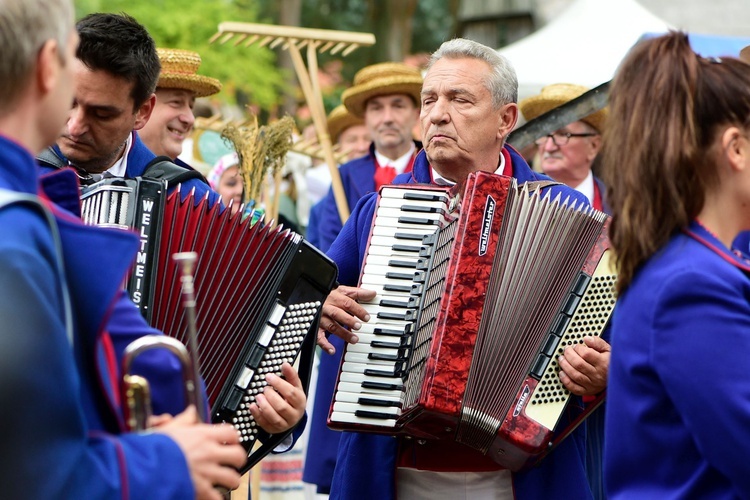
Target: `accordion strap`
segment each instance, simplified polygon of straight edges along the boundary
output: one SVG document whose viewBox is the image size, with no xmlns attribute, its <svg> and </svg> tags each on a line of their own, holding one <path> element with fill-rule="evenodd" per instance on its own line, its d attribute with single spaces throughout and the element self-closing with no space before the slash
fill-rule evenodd
<svg viewBox="0 0 750 500">
<path fill-rule="evenodd" d="M 196 170 L 175 164 L 169 157 L 163 156 L 156 156 L 146 167 L 142 176 L 147 179 L 163 180 L 167 182 L 167 187 L 169 188 L 192 179 L 197 179 L 208 185 L 208 183 L 204 176 Z"/>
<path fill-rule="evenodd" d="M 0 188 L 0 208 L 14 204 L 25 204 L 30 205 L 39 211 L 43 214 L 49 227 L 55 245 L 56 255 L 56 265 L 58 269 L 60 283 L 60 291 L 63 301 L 65 312 L 65 321 L 67 338 L 72 347 L 74 343 L 73 331 L 72 308 L 71 301 L 67 284 L 65 269 L 63 261 L 63 257 L 62 244 L 57 223 L 51 211 L 40 201 L 38 197 L 28 194 L 20 193 Z"/>
</svg>

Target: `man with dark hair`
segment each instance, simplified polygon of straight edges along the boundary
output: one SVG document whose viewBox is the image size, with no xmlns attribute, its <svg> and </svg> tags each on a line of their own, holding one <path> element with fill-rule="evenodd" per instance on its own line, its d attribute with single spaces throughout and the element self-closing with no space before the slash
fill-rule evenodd
<svg viewBox="0 0 750 500">
<path fill-rule="evenodd" d="M 144 176 L 157 157 L 142 142 L 136 132 L 144 127 L 152 114 L 156 101 L 155 91 L 160 71 L 160 63 L 153 40 L 144 27 L 131 17 L 124 14 L 93 13 L 76 23 L 81 42 L 77 50 L 74 70 L 77 80 L 73 105 L 66 127 L 54 147 L 47 150 L 39 159 L 44 174 L 62 166 L 75 167 L 84 183 L 92 180 L 92 174 L 128 178 Z M 188 168 L 176 167 L 185 196 L 193 188 L 197 200 L 208 194 L 210 203 L 217 203 L 220 197 L 208 187 L 199 173 Z M 175 181 L 170 183 L 170 188 L 176 185 Z"/>
<path fill-rule="evenodd" d="M 124 433 L 118 398 L 117 370 L 113 363 L 107 318 L 121 302 L 120 282 L 139 244 L 134 234 L 85 226 L 50 200 L 47 193 L 40 191 L 38 172 L 33 155 L 54 141 L 69 110 L 73 92 L 75 54 L 78 38 L 73 27 L 73 8 L 71 0 L 3 0 L 0 4 L 0 40 L 4 49 L 0 60 L 0 228 L 0 374 L 0 489 L 4 498 L 196 498 L 218 500 L 220 495 L 213 485 L 234 488 L 240 483 L 236 468 L 243 464 L 246 456 L 232 427 L 201 424 L 193 407 L 148 434 Z M 72 182 L 72 190 L 77 192 L 75 176 L 67 168 L 57 174 L 57 185 Z M 90 273 L 90 263 L 99 262 L 100 272 Z"/>
<path fill-rule="evenodd" d="M 140 140 L 134 131 L 143 127 L 152 112 L 155 101 L 154 91 L 160 70 L 159 60 L 153 40 L 143 26 L 128 15 L 98 13 L 87 16 L 76 24 L 81 41 L 71 65 L 75 80 L 73 106 L 69 113 L 66 129 L 58 139 L 56 148 L 48 149 L 44 158 L 63 159 L 85 179 L 105 172 L 116 177 L 148 176 L 147 167 L 156 157 Z M 135 372 L 146 377 L 150 381 L 154 414 L 179 414 L 185 406 L 179 365 L 171 354 L 163 350 L 153 350 L 137 358 L 133 365 Z M 106 326 L 111 337 L 110 354 L 117 362 L 121 359 L 126 347 L 134 340 L 148 334 L 161 334 L 147 325 L 127 295 L 123 291 L 112 305 Z M 278 380 L 278 388 L 298 394 L 291 405 L 281 401 L 279 407 L 287 414 L 289 425 L 269 427 L 259 420 L 260 425 L 270 432 L 281 432 L 298 423 L 304 412 L 305 398 L 296 372 L 289 367 L 291 376 Z M 56 165 L 40 168 L 43 174 L 42 181 L 57 193 L 60 199 L 65 199 L 65 206 L 78 206 L 78 190 L 55 180 L 67 170 Z M 210 203 L 217 203 L 219 198 L 202 180 L 195 178 L 183 181 L 183 192 L 186 196 L 193 189 L 198 200 L 208 194 Z M 93 422 L 100 418 L 97 408 L 92 407 L 89 416 Z M 104 272 L 93 258 L 88 269 Z M 112 252 L 102 248 L 103 258 Z M 187 169 L 175 166 L 177 170 L 191 173 Z M 267 413 L 274 414 L 276 410 L 269 408 Z"/>
</svg>

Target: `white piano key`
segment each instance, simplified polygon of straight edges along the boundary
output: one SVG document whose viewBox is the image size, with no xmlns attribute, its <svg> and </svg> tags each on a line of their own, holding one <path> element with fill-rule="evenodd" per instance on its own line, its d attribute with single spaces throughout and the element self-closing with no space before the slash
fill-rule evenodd
<svg viewBox="0 0 750 500">
<path fill-rule="evenodd" d="M 400 416 L 401 412 L 400 408 L 393 406 L 362 405 L 357 403 L 335 402 L 333 406 L 334 412 L 349 413 L 354 414 L 356 411 L 361 410 L 380 413 L 397 418 Z"/>
<path fill-rule="evenodd" d="M 375 394 L 396 399 L 400 398 L 403 392 L 398 390 L 390 390 L 366 388 L 361 386 L 361 384 L 348 382 L 339 382 L 337 387 L 338 391 L 344 392 L 359 393 L 364 397 L 368 394 Z"/>
<path fill-rule="evenodd" d="M 396 273 L 400 275 L 409 275 L 411 276 L 415 274 L 415 269 L 407 268 L 398 268 L 387 266 L 378 265 L 372 264 L 365 264 L 364 269 L 364 274 L 369 275 L 386 276 L 386 273 Z M 402 281 L 409 281 L 405 276 Z M 392 279 L 401 279 L 399 278 L 389 278 Z"/>
<path fill-rule="evenodd" d="M 395 428 L 396 424 L 396 419 L 384 419 L 384 420 L 360 417 L 354 415 L 349 413 L 333 412 L 331 414 L 330 420 L 334 422 L 367 425 L 376 426 L 386 428 Z"/>
<path fill-rule="evenodd" d="M 382 366 L 374 366 L 366 363 L 362 363 L 346 361 L 341 365 L 341 372 L 355 373 L 364 374 L 364 370 L 374 370 L 386 372 L 393 373 L 393 370 L 388 370 Z"/>
<path fill-rule="evenodd" d="M 363 395 L 358 393 L 342 392 L 337 392 L 335 401 L 338 401 L 350 403 L 358 403 L 361 398 L 375 399 L 376 400 L 399 404 L 403 402 L 403 398 L 398 399 L 394 399 L 389 397 L 378 395 L 371 395 L 373 394 Z"/>
<path fill-rule="evenodd" d="M 395 266 L 390 263 L 394 261 L 408 263 L 416 266 L 421 257 L 417 256 L 411 256 L 399 257 L 387 255 L 368 254 L 365 258 L 365 265 L 373 265 L 390 267 L 395 271 L 403 269 L 409 270 L 409 267 Z"/>
<path fill-rule="evenodd" d="M 389 218 L 412 217 L 431 220 L 435 221 L 444 219 L 444 216 L 440 213 L 405 212 L 397 208 L 378 206 L 375 217 L 378 219 L 377 223 L 380 224 L 380 218 Z"/>
<path fill-rule="evenodd" d="M 372 366 L 375 369 L 381 369 L 391 371 L 395 371 L 397 363 L 392 361 L 373 360 L 368 358 L 367 354 L 356 352 L 351 352 L 347 351 L 344 355 L 344 361 L 367 364 Z"/>
<path fill-rule="evenodd" d="M 370 343 L 357 342 L 359 343 L 347 346 L 347 351 L 352 352 L 367 353 L 365 354 L 374 353 L 388 355 L 397 355 L 398 353 L 397 349 L 390 348 L 374 347 Z"/>
<path fill-rule="evenodd" d="M 409 228 L 400 228 L 394 225 L 385 226 L 377 225 L 373 228 L 372 236 L 382 236 L 396 238 L 397 240 L 405 242 L 420 241 L 415 239 L 407 238 L 397 238 L 397 234 L 420 236 L 429 235 L 435 233 L 437 226 L 416 226 L 412 224 Z"/>
<path fill-rule="evenodd" d="M 342 372 L 340 375 L 340 382 L 345 382 L 359 384 L 366 382 L 390 385 L 403 385 L 403 382 L 400 377 L 396 377 L 392 378 L 388 377 L 381 377 L 352 372 Z M 401 389 L 380 389 L 386 391 L 401 391 Z"/>
<path fill-rule="evenodd" d="M 411 280 L 392 278 L 386 278 L 385 275 L 379 275 L 372 273 L 364 273 L 361 278 L 361 284 L 362 288 L 370 289 L 371 286 L 398 285 L 402 286 L 405 285 L 411 285 L 412 281 Z"/>
<path fill-rule="evenodd" d="M 414 206 L 435 208 L 439 208 L 444 210 L 448 209 L 446 203 L 439 201 L 411 200 L 400 198 L 381 198 L 378 203 L 378 206 L 383 207 L 395 208 L 399 209 L 405 206 Z"/>
<path fill-rule="evenodd" d="M 408 192 L 419 192 L 433 196 L 438 196 L 447 203 L 450 199 L 448 193 L 445 191 L 434 190 L 416 189 L 413 187 L 399 188 L 389 187 L 381 190 L 380 195 L 381 198 L 399 198 L 403 199 L 405 194 Z M 408 200 L 412 202 L 416 200 Z"/>
</svg>

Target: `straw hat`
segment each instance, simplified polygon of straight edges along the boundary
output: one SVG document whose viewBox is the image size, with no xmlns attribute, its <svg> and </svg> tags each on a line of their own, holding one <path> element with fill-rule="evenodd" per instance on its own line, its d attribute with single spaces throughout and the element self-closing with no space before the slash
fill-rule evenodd
<svg viewBox="0 0 750 500">
<path fill-rule="evenodd" d="M 221 83 L 216 79 L 196 74 L 201 63 L 201 58 L 199 54 L 189 50 L 157 48 L 157 52 L 161 63 L 161 71 L 156 88 L 167 88 L 188 90 L 194 92 L 195 97 L 205 97 L 218 93 L 221 89 Z"/>
<path fill-rule="evenodd" d="M 422 98 L 420 94 L 423 80 L 420 72 L 417 68 L 401 63 L 394 63 L 390 62 L 372 65 L 362 69 L 355 74 L 353 86 L 343 92 L 342 101 L 347 109 L 356 116 L 363 117 L 367 100 L 380 95 L 405 94 L 411 96 L 418 106 Z"/>
<path fill-rule="evenodd" d="M 327 118 L 327 122 L 328 132 L 332 142 L 336 143 L 341 133 L 350 127 L 364 124 L 364 120 L 350 113 L 342 103 L 333 109 L 329 114 Z"/>
<path fill-rule="evenodd" d="M 739 58 L 744 62 L 750 64 L 750 46 L 746 47 L 740 51 Z"/>
<path fill-rule="evenodd" d="M 540 94 L 524 99 L 519 102 L 519 107 L 525 119 L 528 121 L 532 120 L 543 114 L 576 98 L 588 91 L 589 89 L 583 86 L 573 84 L 562 83 L 558 84 L 553 84 L 543 87 Z M 598 132 L 602 133 L 606 123 L 608 111 L 606 107 L 580 120 L 595 128 Z"/>
</svg>

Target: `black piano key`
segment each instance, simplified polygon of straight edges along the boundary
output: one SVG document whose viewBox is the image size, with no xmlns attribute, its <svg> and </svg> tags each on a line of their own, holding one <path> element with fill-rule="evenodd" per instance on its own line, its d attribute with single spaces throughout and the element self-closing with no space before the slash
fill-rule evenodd
<svg viewBox="0 0 750 500">
<path fill-rule="evenodd" d="M 400 244 L 396 244 L 391 247 L 394 251 L 411 252 L 416 253 L 420 252 L 420 251 L 422 247 L 420 246 L 406 245 Z"/>
<path fill-rule="evenodd" d="M 384 291 L 394 292 L 409 293 L 413 293 L 413 286 L 409 285 L 399 285 L 387 284 L 382 287 Z"/>
<path fill-rule="evenodd" d="M 444 214 L 445 210 L 439 207 L 423 206 L 408 205 L 404 205 L 400 207 L 401 211 L 405 212 L 428 213 L 437 213 Z"/>
<path fill-rule="evenodd" d="M 388 299 L 384 299 L 379 302 L 379 306 L 387 307 L 391 307 L 405 309 L 411 307 L 409 301 L 401 301 Z"/>
<path fill-rule="evenodd" d="M 433 234 L 424 235 L 422 238 L 422 244 L 426 246 L 434 246 L 438 241 L 437 237 L 437 233 L 431 233 Z"/>
<path fill-rule="evenodd" d="M 412 280 L 414 278 L 414 274 L 404 273 L 387 272 L 385 276 L 388 280 L 389 279 Z"/>
<path fill-rule="evenodd" d="M 424 192 L 415 192 L 405 192 L 403 198 L 403 199 L 408 200 L 433 201 L 441 201 L 445 199 L 446 195 L 441 193 L 442 194 L 432 194 Z"/>
<path fill-rule="evenodd" d="M 372 347 L 377 348 L 395 349 L 397 350 L 402 348 L 400 347 L 404 347 L 399 343 L 395 343 L 383 341 L 371 341 L 370 344 Z"/>
<path fill-rule="evenodd" d="M 373 333 L 377 335 L 392 336 L 402 336 L 408 333 L 404 330 L 395 329 L 383 328 L 378 327 L 373 329 Z"/>
<path fill-rule="evenodd" d="M 354 414 L 355 416 L 363 418 L 368 418 L 385 420 L 390 419 L 396 419 L 398 415 L 370 411 L 364 410 L 356 410 Z"/>
<path fill-rule="evenodd" d="M 428 226 L 431 225 L 439 225 L 439 221 L 430 219 L 414 217 L 401 216 L 397 219 L 399 223 L 409 224 L 422 225 Z"/>
<path fill-rule="evenodd" d="M 375 369 L 367 368 L 363 370 L 363 374 L 368 376 L 388 378 L 396 378 L 400 377 L 399 372 L 391 371 L 379 370 Z"/>
<path fill-rule="evenodd" d="M 387 319 L 403 321 L 407 321 L 407 313 L 381 312 L 377 312 L 377 318 L 382 319 Z"/>
<path fill-rule="evenodd" d="M 418 262 L 414 261 L 408 261 L 393 259 L 395 260 L 390 260 L 388 261 L 388 265 L 392 267 L 403 268 L 416 268 Z"/>
<path fill-rule="evenodd" d="M 368 359 L 372 360 L 392 362 L 399 362 L 404 361 L 403 355 L 395 354 L 371 353 L 368 354 Z"/>
<path fill-rule="evenodd" d="M 423 285 L 421 284 L 413 284 L 412 286 L 411 284 L 411 289 L 410 293 L 413 295 L 421 296 L 423 293 Z"/>
<path fill-rule="evenodd" d="M 418 241 L 422 242 L 424 235 L 422 234 L 411 233 L 405 232 L 395 232 L 393 236 L 397 239 L 411 240 Z"/>
<path fill-rule="evenodd" d="M 403 384 L 393 384 L 383 383 L 377 382 L 365 381 L 361 383 L 361 387 L 366 389 L 391 390 L 397 390 L 399 391 L 404 389 Z"/>
<path fill-rule="evenodd" d="M 402 404 L 398 401 L 393 401 L 362 397 L 358 399 L 358 403 L 364 405 L 370 406 L 389 407 L 396 407 L 401 408 Z"/>
</svg>

